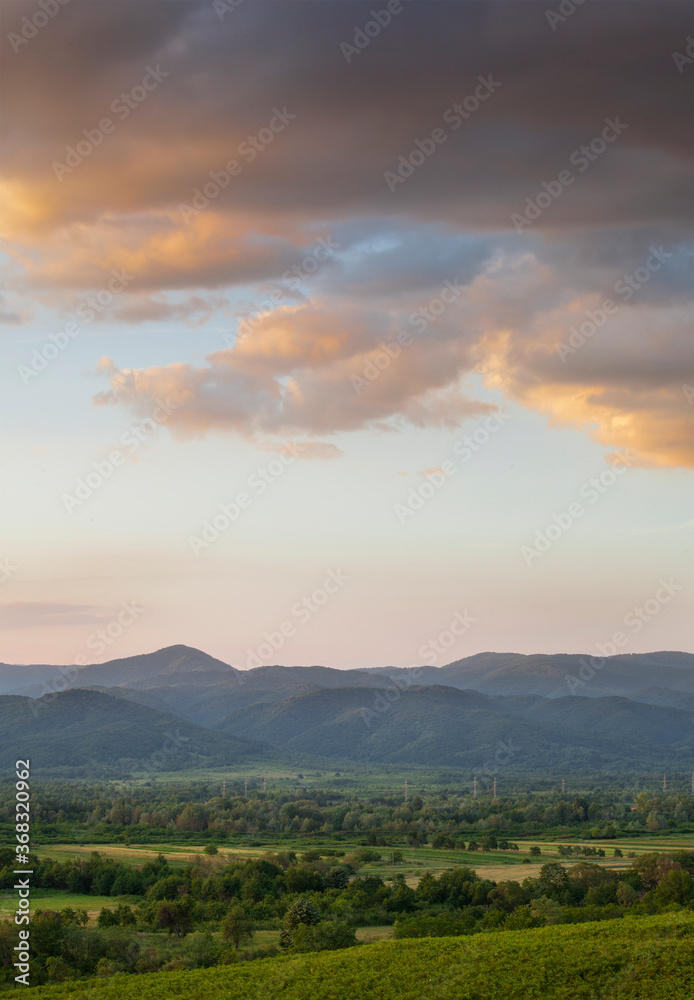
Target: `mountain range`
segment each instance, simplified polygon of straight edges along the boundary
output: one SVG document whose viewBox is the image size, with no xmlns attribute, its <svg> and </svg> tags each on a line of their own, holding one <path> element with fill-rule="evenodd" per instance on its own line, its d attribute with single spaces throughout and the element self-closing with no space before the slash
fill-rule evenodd
<svg viewBox="0 0 694 1000">
<path fill-rule="evenodd" d="M 694 654 L 675 652 L 623 655 L 600 660 L 575 654 L 533 655 L 483 653 L 439 667 L 338 670 L 322 666 L 266 666 L 243 671 L 188 646 L 176 645 L 147 654 L 81 667 L 0 664 L 0 758 L 6 764 L 22 743 L 45 773 L 79 775 L 97 767 L 105 774 L 124 774 L 269 761 L 279 763 L 349 761 L 388 765 L 422 765 L 454 767 L 477 773 L 505 767 L 518 771 L 543 769 L 550 763 L 572 771 L 645 770 L 691 767 L 694 747 Z"/>
</svg>

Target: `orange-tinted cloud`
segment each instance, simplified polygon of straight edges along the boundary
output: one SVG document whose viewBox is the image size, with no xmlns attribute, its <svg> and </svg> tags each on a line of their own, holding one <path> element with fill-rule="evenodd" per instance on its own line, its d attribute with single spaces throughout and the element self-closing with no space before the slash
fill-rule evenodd
<svg viewBox="0 0 694 1000">
<path fill-rule="evenodd" d="M 688 4 L 586 4 L 564 30 L 550 31 L 542 4 L 412 4 L 350 65 L 338 47 L 352 36 L 360 4 L 244 4 L 221 24 L 211 4 L 157 2 L 125 6 L 113 0 L 67 5 L 33 40 L 2 62 L 3 85 L 13 97 L 5 103 L 1 195 L 6 205 L 4 248 L 13 253 L 26 299 L 62 306 L 84 292 L 101 287 L 113 267 L 135 275 L 114 307 L 113 317 L 126 322 L 203 322 L 217 311 L 241 313 L 224 293 L 260 299 L 267 288 L 281 291 L 279 308 L 253 315 L 252 332 L 195 366 L 185 358 L 143 369 L 104 367 L 111 386 L 96 399 L 148 412 L 157 396 L 178 392 L 187 400 L 170 420 L 172 432 L 185 436 L 232 430 L 248 436 L 331 433 L 371 426 L 453 426 L 490 407 L 466 395 L 464 382 L 472 372 L 555 422 L 579 427 L 609 447 L 631 447 L 651 466 L 689 464 L 690 410 L 680 384 L 688 377 L 685 262 L 691 210 L 691 87 L 671 60 L 690 30 Z M 556 344 L 641 260 L 655 241 L 676 255 L 576 355 L 560 360 Z M 444 316 L 431 318 L 396 357 L 384 357 L 382 343 L 413 327 L 408 317 L 436 299 L 446 279 L 465 288 Z M 283 278 L 317 237 L 337 230 L 342 250 L 299 290 Z M 571 165 L 575 180 L 545 206 L 521 236 L 510 219 L 540 195 Z M 500 81 L 494 95 L 455 127 L 443 115 L 489 74 Z M 616 141 L 580 168 L 571 155 L 598 135 L 610 115 L 626 124 Z M 160 84 L 121 120 L 114 108 L 152 66 L 164 71 Z M 54 164 L 83 142 L 93 147 L 58 180 Z M 17 2 L 6 19 L 11 30 L 35 7 Z M 444 126 L 446 141 L 423 155 L 431 129 Z M 400 165 L 408 177 L 393 191 L 383 176 Z M 96 140 L 104 116 L 116 126 Z M 273 133 L 268 123 L 279 116 L 287 124 Z M 182 304 L 166 298 L 169 292 L 188 296 Z M 10 321 L 26 311 L 13 305 Z"/>
</svg>

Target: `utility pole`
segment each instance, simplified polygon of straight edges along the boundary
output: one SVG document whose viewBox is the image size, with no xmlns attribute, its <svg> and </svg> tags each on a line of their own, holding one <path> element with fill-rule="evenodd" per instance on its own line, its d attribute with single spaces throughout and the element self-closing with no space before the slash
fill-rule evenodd
<svg viewBox="0 0 694 1000">
<path fill-rule="evenodd" d="M 477 780 L 476 775 L 473 779 L 473 796 L 476 800 L 477 796 Z"/>
<path fill-rule="evenodd" d="M 562 778 L 562 795 L 565 794 L 565 780 L 566 779 Z"/>
<path fill-rule="evenodd" d="M 408 795 L 408 784 L 407 779 L 405 779 L 404 788 L 404 795 L 405 801 L 407 801 Z"/>
<path fill-rule="evenodd" d="M 247 779 L 245 779 L 244 786 L 244 795 L 247 799 L 247 789 L 248 783 Z"/>
<path fill-rule="evenodd" d="M 222 793 L 222 797 L 225 798 L 226 794 L 226 780 L 223 780 Z"/>
<path fill-rule="evenodd" d="M 667 779 L 666 774 L 664 774 L 663 783 L 663 792 L 666 793 L 667 791 Z"/>
<path fill-rule="evenodd" d="M 497 780 L 495 776 L 493 783 L 493 799 L 496 799 L 497 795 Z"/>
</svg>

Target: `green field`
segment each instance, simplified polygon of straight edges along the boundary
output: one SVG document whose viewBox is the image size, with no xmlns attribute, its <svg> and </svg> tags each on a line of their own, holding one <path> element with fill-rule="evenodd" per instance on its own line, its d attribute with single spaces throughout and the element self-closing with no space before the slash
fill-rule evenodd
<svg viewBox="0 0 694 1000">
<path fill-rule="evenodd" d="M 102 907 L 114 907 L 118 901 L 136 905 L 142 898 L 138 896 L 123 896 L 116 899 L 111 896 L 103 896 L 71 893 L 67 890 L 33 888 L 31 892 L 31 908 L 34 913 L 37 909 L 46 910 L 61 910 L 68 907 L 86 910 L 90 916 L 97 916 Z M 4 919 L 14 915 L 17 905 L 17 893 L 11 891 L 7 892 L 3 891 L 0 895 L 0 919 Z"/>
<path fill-rule="evenodd" d="M 429 846 L 403 849 L 404 862 L 394 865 L 388 861 L 389 848 L 380 848 L 384 860 L 376 864 L 366 864 L 359 869 L 359 875 L 379 875 L 386 880 L 402 873 L 410 885 L 415 885 L 426 871 L 436 874 L 460 866 L 469 866 L 495 881 L 522 880 L 529 876 L 536 877 L 541 865 L 550 860 L 559 860 L 557 845 L 572 842 L 566 839 L 544 840 L 532 839 L 519 841 L 519 851 L 467 851 L 436 849 Z M 88 856 L 92 851 L 132 864 L 141 864 L 160 853 L 164 854 L 172 866 L 189 864 L 195 857 L 203 854 L 203 847 L 167 843 L 128 846 L 113 844 L 57 844 L 32 849 L 38 856 L 59 859 Z M 665 834 L 632 838 L 619 837 L 609 841 L 584 841 L 592 846 L 602 847 L 608 856 L 604 858 L 589 857 L 591 863 L 614 869 L 627 868 L 632 862 L 626 856 L 628 852 L 639 854 L 655 851 L 663 853 L 694 849 L 694 836 Z M 273 841 L 269 839 L 260 846 L 219 846 L 218 862 L 244 858 L 257 858 L 269 851 L 295 850 L 298 855 L 319 845 L 322 838 L 303 841 L 299 838 L 288 844 L 286 840 Z M 325 837 L 327 844 L 348 854 L 359 850 L 359 840 L 336 843 Z M 561 859 L 562 866 L 570 868 L 580 860 L 574 855 L 571 859 Z M 531 846 L 540 846 L 541 857 L 529 857 Z M 625 856 L 621 859 L 612 858 L 614 848 L 619 848 Z M 104 905 L 113 905 L 113 900 L 106 897 Z M 67 902 L 62 905 L 88 905 Z M 34 906 L 38 897 L 33 892 Z"/>
<path fill-rule="evenodd" d="M 26 996 L 59 1000 L 163 1000 L 182 996 L 189 1000 L 369 1000 L 563 1000 L 688 1000 L 694 992 L 694 914 L 684 912 L 643 918 L 479 935 L 472 938 L 447 938 L 381 942 L 344 951 L 275 958 L 202 970 L 127 976 L 24 990 Z"/>
</svg>

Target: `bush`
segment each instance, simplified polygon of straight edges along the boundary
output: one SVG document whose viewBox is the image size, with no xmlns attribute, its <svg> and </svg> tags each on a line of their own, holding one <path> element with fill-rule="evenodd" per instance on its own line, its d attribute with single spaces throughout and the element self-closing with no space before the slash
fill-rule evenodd
<svg viewBox="0 0 694 1000">
<path fill-rule="evenodd" d="M 58 983 L 70 980 L 76 978 L 76 972 L 62 958 L 51 956 L 46 960 L 46 971 L 51 982 Z"/>
<path fill-rule="evenodd" d="M 459 936 L 473 932 L 475 923 L 474 915 L 469 914 L 464 917 L 456 917 L 451 914 L 444 914 L 437 915 L 425 914 L 398 918 L 394 925 L 394 935 L 395 939 L 410 938 Z"/>
<path fill-rule="evenodd" d="M 346 924 L 339 923 L 332 921 L 324 921 L 313 925 L 302 924 L 292 932 L 292 950 L 299 953 L 341 949 L 355 946 L 357 942 L 354 929 Z"/>
<path fill-rule="evenodd" d="M 120 925 L 120 919 L 118 915 L 109 908 L 102 908 L 98 917 L 97 922 L 98 927 L 103 929 L 108 927 Z"/>
<path fill-rule="evenodd" d="M 503 923 L 504 930 L 517 930 L 540 927 L 545 925 L 546 919 L 545 914 L 535 913 L 533 908 L 529 905 L 519 906 L 513 913 L 506 914 Z"/>
</svg>

